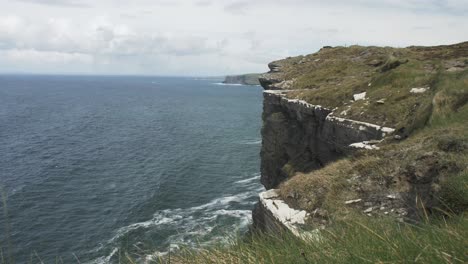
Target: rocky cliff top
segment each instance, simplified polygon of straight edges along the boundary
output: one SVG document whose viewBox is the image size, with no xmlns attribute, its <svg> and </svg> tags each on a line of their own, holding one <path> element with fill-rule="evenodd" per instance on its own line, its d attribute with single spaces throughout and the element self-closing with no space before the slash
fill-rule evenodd
<svg viewBox="0 0 468 264">
<path fill-rule="evenodd" d="M 413 126 L 417 123 L 425 120 L 428 116 L 422 116 L 431 105 L 432 100 L 441 86 L 446 85 L 444 79 L 464 77 L 468 68 L 468 41 L 454 45 L 430 47 L 418 47 L 414 46 L 405 48 L 375 47 L 352 46 L 348 47 L 325 47 L 315 53 L 304 56 L 292 57 L 269 63 L 270 72 L 260 77 L 260 83 L 266 89 L 276 89 L 291 90 L 286 95 L 292 99 L 300 99 L 315 105 L 321 105 L 335 110 L 335 116 L 373 123 L 384 126 L 400 128 Z"/>
</svg>

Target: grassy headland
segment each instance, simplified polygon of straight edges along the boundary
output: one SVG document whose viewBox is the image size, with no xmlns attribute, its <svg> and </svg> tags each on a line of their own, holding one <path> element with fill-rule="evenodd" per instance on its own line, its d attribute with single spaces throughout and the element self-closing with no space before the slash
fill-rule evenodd
<svg viewBox="0 0 468 264">
<path fill-rule="evenodd" d="M 226 76 L 224 81 L 223 82 L 223 83 L 228 84 L 233 84 L 252 85 L 258 85 L 260 84 L 258 79 L 260 75 L 261 74 L 254 73 L 250 73 L 252 74 L 234 75 Z"/>
<path fill-rule="evenodd" d="M 172 263 L 468 263 L 468 220 L 466 214 L 468 204 L 468 42 L 448 46 L 395 48 L 364 47 L 360 46 L 325 48 L 314 54 L 284 59 L 270 64 L 271 72 L 261 77 L 260 81 L 268 88 L 289 90 L 286 96 L 334 109 L 334 115 L 350 119 L 396 128 L 395 135 L 384 139 L 378 146 L 379 150 L 362 150 L 315 171 L 297 171 L 291 167 L 288 179 L 279 186 L 282 197 L 291 207 L 308 211 L 311 215 L 304 229 L 323 228 L 318 239 L 300 239 L 288 233 L 280 234 L 257 234 L 248 239 L 234 239 L 231 245 L 208 248 L 200 251 L 185 251 L 172 258 Z M 353 100 L 353 94 L 366 93 L 364 100 Z M 378 199 L 379 195 L 387 196 L 390 201 L 385 203 Z M 345 203 L 354 200 L 371 201 L 367 205 L 361 202 Z M 409 213 L 416 222 L 406 222 Z"/>
</svg>

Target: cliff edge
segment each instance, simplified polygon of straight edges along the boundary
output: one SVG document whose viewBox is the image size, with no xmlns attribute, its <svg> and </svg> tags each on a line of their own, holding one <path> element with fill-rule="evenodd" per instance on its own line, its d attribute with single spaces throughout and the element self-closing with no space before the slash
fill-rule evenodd
<svg viewBox="0 0 468 264">
<path fill-rule="evenodd" d="M 447 211 L 462 212 L 468 208 L 467 192 L 468 174 L 468 42 L 448 46 L 393 48 L 387 47 L 324 47 L 317 53 L 276 61 L 269 64 L 270 72 L 260 76 L 259 80 L 264 89 L 261 165 L 261 182 L 268 189 L 277 189 L 275 198 L 285 202 L 288 208 L 282 212 L 296 214 L 301 211 L 304 219 L 295 221 L 313 228 L 322 228 L 355 212 L 373 216 L 391 216 L 404 221 L 418 221 L 423 214 Z M 271 194 L 262 194 L 253 214 L 254 226 L 265 230 L 277 225 L 288 226 L 288 217 L 279 216 L 276 207 L 269 201 Z"/>
</svg>

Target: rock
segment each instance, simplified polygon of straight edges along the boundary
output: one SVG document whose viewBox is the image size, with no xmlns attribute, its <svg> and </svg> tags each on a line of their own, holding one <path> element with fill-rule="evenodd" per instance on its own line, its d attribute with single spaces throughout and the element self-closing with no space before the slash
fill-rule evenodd
<svg viewBox="0 0 468 264">
<path fill-rule="evenodd" d="M 382 66 L 381 71 L 382 72 L 386 72 L 394 69 L 398 67 L 403 64 L 404 64 L 408 62 L 408 59 L 393 59 L 388 61 Z"/>
<path fill-rule="evenodd" d="M 367 64 L 371 66 L 377 67 L 383 64 L 383 61 L 378 59 L 375 59 L 371 61 Z"/>
<path fill-rule="evenodd" d="M 361 199 L 354 199 L 356 200 L 351 200 L 345 201 L 346 206 L 347 205 L 361 202 L 363 200 Z"/>
<path fill-rule="evenodd" d="M 396 210 L 396 213 L 401 216 L 406 216 L 408 213 L 406 209 L 404 208 L 400 208 Z"/>
<path fill-rule="evenodd" d="M 268 68 L 269 67 L 271 72 L 279 72 L 281 69 L 281 65 L 279 65 L 279 64 L 275 62 L 272 62 L 268 64 Z"/>
<path fill-rule="evenodd" d="M 349 146 L 353 148 L 360 149 L 376 150 L 380 149 L 380 148 L 374 145 L 370 144 L 366 141 L 363 142 L 353 143 L 349 145 Z"/>
<path fill-rule="evenodd" d="M 354 101 L 363 100 L 364 100 L 366 96 L 366 92 L 361 93 L 355 94 L 353 96 Z"/>
<path fill-rule="evenodd" d="M 372 209 L 374 208 L 370 207 L 368 208 L 362 212 L 364 213 L 368 214 L 366 213 L 370 213 L 374 210 Z"/>
<path fill-rule="evenodd" d="M 393 199 L 391 200 L 396 199 L 396 195 L 393 194 L 385 196 L 389 199 Z"/>
<path fill-rule="evenodd" d="M 445 64 L 445 67 L 448 72 L 457 72 L 465 70 L 467 63 L 463 61 L 457 60 L 449 60 L 451 61 L 447 61 L 443 64 Z"/>
<path fill-rule="evenodd" d="M 379 104 L 384 104 L 385 103 L 385 99 L 381 99 L 375 102 Z"/>
<path fill-rule="evenodd" d="M 318 217 L 325 218 L 328 216 L 328 211 L 323 209 L 318 208 L 316 209 L 312 212 L 312 216 L 314 217 Z"/>
<path fill-rule="evenodd" d="M 454 72 L 463 71 L 464 69 L 465 68 L 457 67 L 451 67 L 446 70 L 449 72 Z"/>
<path fill-rule="evenodd" d="M 397 140 L 401 140 L 403 138 L 399 135 L 394 135 L 394 137 L 393 138 Z"/>
<path fill-rule="evenodd" d="M 277 191 L 278 190 L 273 189 L 271 190 L 269 190 L 262 193 L 262 198 L 265 199 L 269 199 L 278 198 L 280 196 Z"/>
<path fill-rule="evenodd" d="M 424 93 L 430 89 L 430 87 L 422 87 L 420 88 L 413 88 L 410 90 L 410 94 L 411 93 L 415 94 Z"/>
</svg>

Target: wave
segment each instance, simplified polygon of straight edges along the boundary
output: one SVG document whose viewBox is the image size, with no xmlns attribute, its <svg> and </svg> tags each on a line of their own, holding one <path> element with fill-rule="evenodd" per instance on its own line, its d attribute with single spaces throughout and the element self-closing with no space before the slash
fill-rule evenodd
<svg viewBox="0 0 468 264">
<path fill-rule="evenodd" d="M 260 174 L 254 174 L 254 176 L 250 178 L 239 180 L 233 183 L 238 184 L 239 184 L 243 185 L 256 182 L 258 183 L 260 178 Z"/>
<path fill-rule="evenodd" d="M 246 231 L 248 226 L 251 222 L 251 207 L 256 203 L 258 192 L 262 190 L 253 186 L 248 191 L 216 198 L 204 204 L 187 208 L 181 208 L 160 210 L 154 213 L 152 219 L 146 221 L 135 223 L 121 228 L 117 230 L 113 237 L 104 244 L 92 251 L 95 252 L 100 252 L 108 248 L 115 248 L 124 238 L 126 242 L 131 236 L 138 240 L 139 234 L 149 232 L 157 233 L 161 231 L 173 233 L 164 240 L 158 251 L 153 251 L 147 254 L 146 259 L 158 257 L 168 253 L 170 250 L 174 250 L 181 246 L 188 246 L 192 248 L 200 248 L 216 242 L 227 242 L 225 237 L 240 231 Z M 105 257 L 100 257 L 89 264 L 109 263 L 117 252 L 113 251 Z M 253 178 L 237 181 L 242 184 L 253 183 L 254 179 L 258 179 L 258 173 Z M 229 223 L 220 228 L 220 222 Z M 142 242 L 135 241 L 135 245 Z"/>
<path fill-rule="evenodd" d="M 242 84 L 234 84 L 218 82 L 219 83 L 211 83 L 214 85 L 231 86 L 245 86 Z"/>
<path fill-rule="evenodd" d="M 254 140 L 245 140 L 239 141 L 239 144 L 250 145 L 257 145 L 262 143 L 262 140 L 260 139 L 256 139 Z"/>
</svg>

